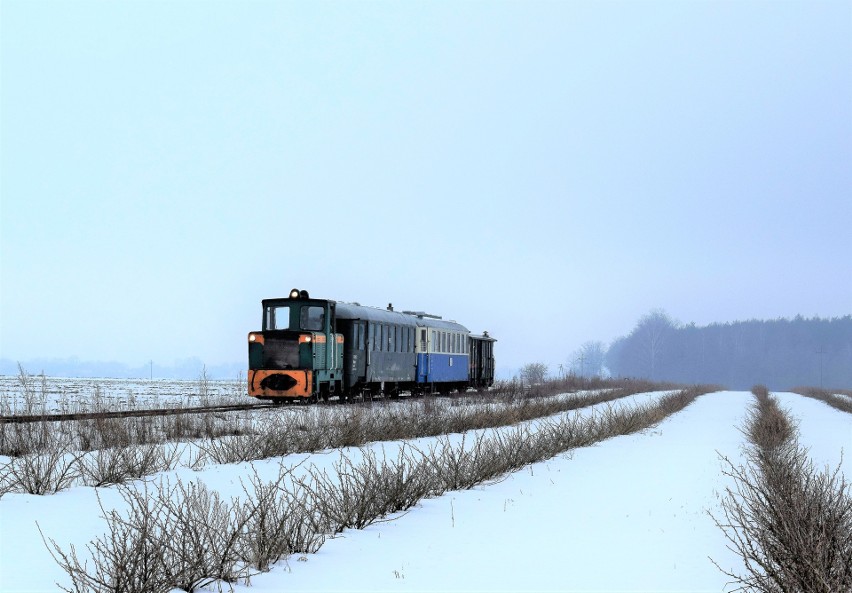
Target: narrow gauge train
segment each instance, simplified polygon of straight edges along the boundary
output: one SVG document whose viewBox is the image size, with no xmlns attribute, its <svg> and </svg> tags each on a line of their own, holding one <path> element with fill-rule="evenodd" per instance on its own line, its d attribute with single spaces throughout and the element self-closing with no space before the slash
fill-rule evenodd
<svg viewBox="0 0 852 593">
<path fill-rule="evenodd" d="M 394 398 L 402 392 L 444 394 L 492 385 L 494 376 L 493 340 L 486 331 L 481 335 L 472 335 L 463 325 L 421 312 L 394 311 L 392 305 L 382 309 L 309 297 L 308 291 L 293 289 L 288 298 L 266 299 L 262 301 L 263 313 L 262 330 L 248 333 L 248 392 L 250 396 L 277 402 L 325 400 L 334 396 L 344 399 L 356 396 L 385 394 Z"/>
</svg>

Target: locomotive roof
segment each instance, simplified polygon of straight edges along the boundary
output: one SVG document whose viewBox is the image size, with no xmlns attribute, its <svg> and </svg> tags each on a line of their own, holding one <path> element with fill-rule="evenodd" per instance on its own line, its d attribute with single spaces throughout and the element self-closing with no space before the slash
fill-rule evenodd
<svg viewBox="0 0 852 593">
<path fill-rule="evenodd" d="M 360 319 L 370 321 L 422 327 L 434 328 L 469 333 L 468 329 L 457 322 L 438 319 L 432 316 L 413 314 L 409 312 L 393 311 L 351 303 L 336 302 L 336 314 L 338 319 Z"/>
</svg>

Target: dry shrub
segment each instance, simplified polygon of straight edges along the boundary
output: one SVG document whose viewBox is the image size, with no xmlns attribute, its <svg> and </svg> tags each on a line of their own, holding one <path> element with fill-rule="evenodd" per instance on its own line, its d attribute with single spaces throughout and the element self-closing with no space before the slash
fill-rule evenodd
<svg viewBox="0 0 852 593">
<path fill-rule="evenodd" d="M 825 389 L 809 388 L 795 388 L 793 391 L 805 396 L 822 401 L 841 411 L 848 413 L 852 413 L 852 399 L 848 399 L 843 397 L 839 397 L 833 393 Z M 836 390 L 837 393 L 852 396 L 852 391 Z"/>
<path fill-rule="evenodd" d="M 125 512 L 101 509 L 110 531 L 86 546 L 92 558 L 92 569 L 86 561 L 81 563 L 72 545 L 67 553 L 51 538 L 45 541 L 54 558 L 72 579 L 72 587 L 61 589 L 77 593 L 85 591 L 125 593 L 170 591 L 175 588 L 190 592 L 217 582 L 234 582 L 250 574 L 242 558 L 246 531 L 254 506 L 241 504 L 238 500 L 226 501 L 201 483 L 184 483 L 179 481 L 173 486 L 163 480 L 152 491 L 146 483 L 140 487 L 118 486 L 127 508 Z"/>
<path fill-rule="evenodd" d="M 268 571 L 273 564 L 295 553 L 314 553 L 324 544 L 327 529 L 313 503 L 313 493 L 291 479 L 293 468 L 286 468 L 282 465 L 277 479 L 269 482 L 262 480 L 254 470 L 247 485 L 242 483 L 246 498 L 251 506 L 242 549 L 245 562 L 259 571 Z"/>
<path fill-rule="evenodd" d="M 8 462 L 0 464 L 0 489 L 7 492 L 11 491 L 39 495 L 53 494 L 69 487 L 74 484 L 80 474 L 79 462 L 80 454 L 71 450 L 67 443 L 58 442 L 55 446 L 44 453 L 27 454 L 12 458 Z"/>
<path fill-rule="evenodd" d="M 164 499 L 147 490 L 147 485 L 143 485 L 142 492 L 123 487 L 118 490 L 129 508 L 124 515 L 114 510 L 106 511 L 99 496 L 98 501 L 109 528 L 108 532 L 89 543 L 86 547 L 91 557 L 91 565 L 86 561 L 81 562 L 73 545 L 66 553 L 53 539 L 42 536 L 53 558 L 71 578 L 71 588 L 56 584 L 60 589 L 69 593 L 167 593 L 173 588 L 164 569 L 165 554 L 161 521 Z"/>
<path fill-rule="evenodd" d="M 797 441 L 795 423 L 761 385 L 752 390 L 758 402 L 749 413 L 744 431 L 752 446 L 746 453 L 746 465 L 735 466 L 725 457 L 723 473 L 733 479 L 733 486 L 726 489 L 722 502 L 723 521 L 714 517 L 717 526 L 723 531 L 731 549 L 743 558 L 746 574 L 735 574 L 720 568 L 743 590 L 771 593 L 793 591 L 826 593 L 852 590 L 852 490 L 840 471 L 840 464 L 834 469 L 817 470 Z"/>
<path fill-rule="evenodd" d="M 817 471 L 803 450 L 795 446 L 786 446 L 778 449 L 768 457 L 753 450 L 745 466 L 735 466 L 726 459 L 725 474 L 734 480 L 734 486 L 727 488 L 722 503 L 724 521 L 715 521 L 724 532 L 730 548 L 743 558 L 746 574 L 736 574 L 723 570 L 741 589 L 770 593 L 789 591 L 832 593 L 852 590 L 852 493 L 839 468 Z"/>
<path fill-rule="evenodd" d="M 410 508 L 426 496 L 434 482 L 426 464 L 412 458 L 403 446 L 394 461 L 389 461 L 383 456 L 380 461 L 375 451 L 367 449 L 361 449 L 361 460 L 357 463 L 342 453 L 339 460 L 334 464 L 333 473 L 311 469 L 308 480 L 301 482 L 312 494 L 314 508 L 324 519 L 323 524 L 333 533 L 338 533 L 348 528 L 360 529 L 391 513 Z"/>
<path fill-rule="evenodd" d="M 190 592 L 218 581 L 233 582 L 249 574 L 242 562 L 242 536 L 250 517 L 245 507 L 234 499 L 229 503 L 221 498 L 217 492 L 209 490 L 203 483 L 183 483 L 179 481 L 171 491 L 167 486 L 158 493 L 163 499 L 163 508 L 165 512 L 161 514 L 162 533 L 167 535 L 161 539 L 164 553 L 163 568 L 172 586 Z"/>
<path fill-rule="evenodd" d="M 174 446 L 148 444 L 112 449 L 99 449 L 81 457 L 79 461 L 79 467 L 83 484 L 96 487 L 112 484 L 120 484 L 134 479 L 138 479 L 158 472 L 167 471 L 175 468 L 185 448 Z"/>
<path fill-rule="evenodd" d="M 467 446 L 467 435 L 463 435 L 459 443 L 454 445 L 448 436 L 438 437 L 426 452 L 421 452 L 432 474 L 432 495 L 438 495 L 447 491 L 469 489 L 504 472 L 506 467 L 499 458 L 500 448 L 493 445 L 491 441 L 484 432 L 474 436 L 472 445 Z"/>
</svg>

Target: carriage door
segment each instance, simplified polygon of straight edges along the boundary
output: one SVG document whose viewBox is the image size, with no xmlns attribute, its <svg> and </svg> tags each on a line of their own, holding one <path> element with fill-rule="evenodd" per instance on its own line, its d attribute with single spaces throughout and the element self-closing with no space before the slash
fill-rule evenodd
<svg viewBox="0 0 852 593">
<path fill-rule="evenodd" d="M 418 368 L 417 375 L 417 381 L 422 383 L 427 381 L 429 360 L 428 351 L 428 336 L 429 332 L 426 328 L 418 327 L 417 330 L 418 331 L 416 349 L 417 353 L 417 364 Z"/>
</svg>

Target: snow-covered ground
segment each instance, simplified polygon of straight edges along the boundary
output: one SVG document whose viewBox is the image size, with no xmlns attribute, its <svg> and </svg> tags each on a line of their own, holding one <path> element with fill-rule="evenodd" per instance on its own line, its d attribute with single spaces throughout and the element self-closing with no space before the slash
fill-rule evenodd
<svg viewBox="0 0 852 593">
<path fill-rule="evenodd" d="M 151 409 L 181 406 L 198 406 L 207 403 L 245 403 L 247 398 L 245 381 L 200 380 L 87 378 L 61 378 L 30 375 L 26 378 L 28 389 L 23 386 L 21 378 L 17 376 L 0 375 L 0 414 L 57 413 L 103 409 Z"/>
<path fill-rule="evenodd" d="M 726 547 L 724 538 L 706 512 L 718 510 L 718 496 L 727 483 L 721 473 L 720 454 L 738 460 L 744 440 L 739 430 L 752 396 L 743 392 L 720 392 L 707 395 L 653 429 L 634 435 L 616 438 L 523 469 L 495 483 L 421 502 L 411 511 L 360 531 L 349 530 L 329 541 L 315 554 L 293 557 L 236 589 L 244 593 L 273 591 L 723 591 L 728 580 L 708 559 L 736 572 L 741 563 Z M 36 526 L 66 549 L 72 543 L 83 558 L 86 543 L 105 531 L 94 489 L 80 486 L 49 497 L 9 494 L 0 499 L 0 591 L 51 591 L 70 581 L 49 556 Z M 778 394 L 780 403 L 798 418 L 802 444 L 808 446 L 817 465 L 837 465 L 844 447 L 843 473 L 852 477 L 852 417 L 817 401 L 793 394 Z M 212 465 L 197 473 L 185 468 L 172 473 L 184 480 L 199 479 L 228 496 L 240 493 L 239 478 L 248 475 L 249 465 Z M 328 467 L 339 457 L 338 450 L 311 455 L 292 455 L 282 461 L 289 466 L 301 462 Z M 121 503 L 114 487 L 97 489 L 106 509 Z M 277 475 L 280 459 L 254 463 L 260 474 Z M 391 455 L 398 443 L 374 444 Z M 654 396 L 635 396 L 631 401 L 644 401 Z"/>
</svg>

